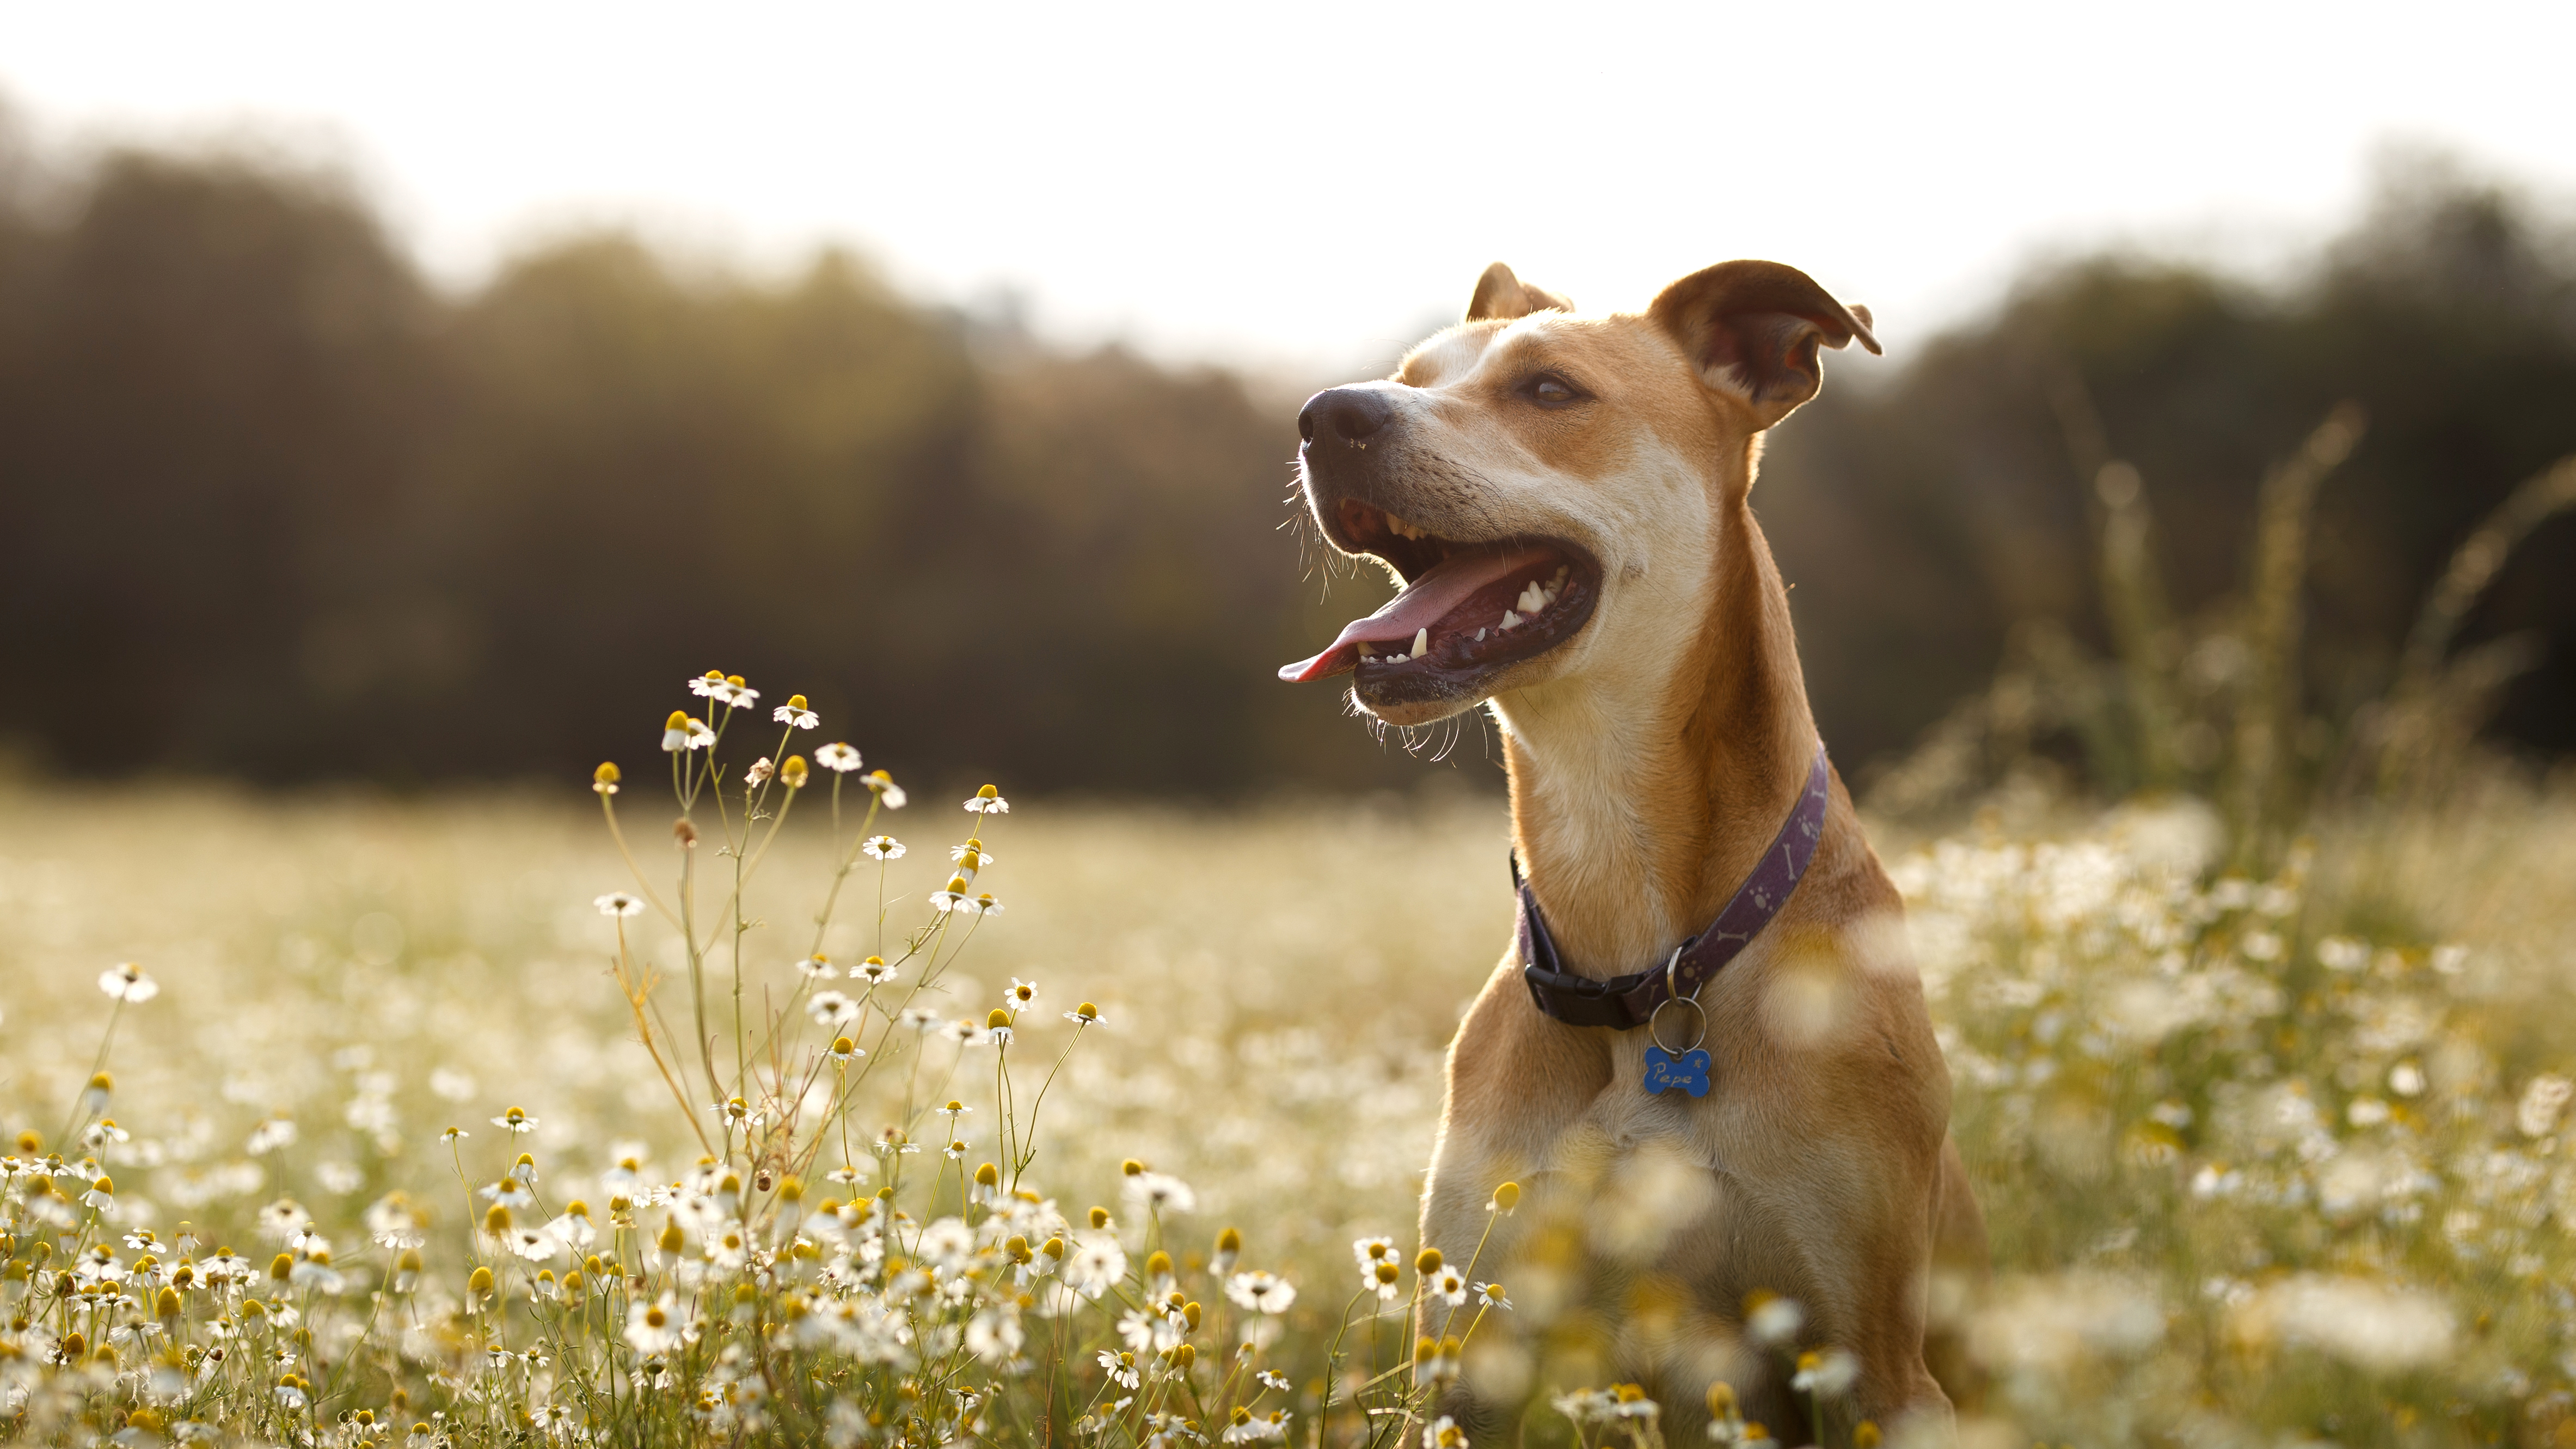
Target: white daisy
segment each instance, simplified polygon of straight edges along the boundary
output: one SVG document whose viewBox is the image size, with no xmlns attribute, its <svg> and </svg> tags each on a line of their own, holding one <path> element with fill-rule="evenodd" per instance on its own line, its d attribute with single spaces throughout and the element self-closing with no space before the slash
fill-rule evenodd
<svg viewBox="0 0 2576 1449">
<path fill-rule="evenodd" d="M 1133 1353 L 1115 1353 L 1105 1348 L 1097 1352 L 1097 1360 L 1107 1373 L 1110 1380 L 1123 1388 L 1134 1389 L 1140 1386 L 1140 1377 L 1136 1367 Z"/>
<path fill-rule="evenodd" d="M 1140 1309 L 1132 1309 L 1121 1316 L 1116 1329 L 1130 1350 L 1138 1354 L 1167 1352 L 1181 1342 L 1182 1328 L 1174 1323 L 1169 1316 Z"/>
<path fill-rule="evenodd" d="M 1284 1442 L 1289 1410 L 1272 1410 L 1267 1416 L 1256 1416 L 1240 1405 L 1234 1411 L 1236 1419 L 1221 1435 L 1223 1442 L 1230 1444 L 1276 1442 Z"/>
<path fill-rule="evenodd" d="M 951 1273 L 964 1267 L 975 1246 L 975 1234 L 961 1218 L 947 1217 L 935 1221 L 923 1230 L 915 1245 L 916 1255 Z"/>
<path fill-rule="evenodd" d="M 1468 1290 L 1467 1280 L 1455 1268 L 1444 1267 L 1432 1275 L 1426 1284 L 1427 1292 L 1453 1307 L 1464 1305 Z"/>
<path fill-rule="evenodd" d="M 819 726 L 819 716 L 809 708 L 806 697 L 800 694 L 791 695 L 787 703 L 773 710 L 773 721 L 801 729 L 813 729 Z"/>
<path fill-rule="evenodd" d="M 613 1196 L 633 1196 L 635 1188 L 643 1181 L 643 1151 L 636 1147 L 625 1147 L 614 1151 L 614 1164 L 600 1174 L 601 1189 Z"/>
<path fill-rule="evenodd" d="M 1266 1271 L 1249 1271 L 1234 1275 L 1226 1284 L 1225 1290 L 1229 1299 L 1244 1308 L 1272 1315 L 1283 1314 L 1296 1298 L 1296 1291 L 1290 1283 Z"/>
<path fill-rule="evenodd" d="M 310 1215 L 291 1198 L 280 1198 L 259 1209 L 255 1217 L 257 1228 L 265 1236 L 280 1242 L 288 1241 L 312 1222 Z"/>
<path fill-rule="evenodd" d="M 1773 1345 L 1785 1343 L 1793 1338 L 1803 1323 L 1803 1312 L 1794 1300 L 1774 1295 L 1765 1297 L 1748 1311 L 1745 1323 L 1746 1334 L 1758 1344 Z"/>
<path fill-rule="evenodd" d="M 100 974 L 97 985 L 106 994 L 122 1002 L 141 1003 L 158 994 L 159 984 L 136 964 L 131 962 L 121 964 Z"/>
<path fill-rule="evenodd" d="M 900 841 L 889 835 L 881 834 L 867 839 L 860 847 L 862 854 L 879 861 L 888 861 L 902 857 L 908 849 Z"/>
<path fill-rule="evenodd" d="M 1801 1353 L 1791 1383 L 1792 1389 L 1821 1398 L 1835 1398 L 1846 1392 L 1858 1378 L 1858 1364 L 1856 1358 L 1845 1350 L 1834 1348 L 1819 1352 Z"/>
<path fill-rule="evenodd" d="M 679 1342 L 681 1329 L 672 1294 L 666 1291 L 653 1304 L 635 1303 L 630 1306 L 625 1334 L 626 1341 L 640 1353 L 651 1355 L 667 1352 Z"/>
<path fill-rule="evenodd" d="M 820 1024 L 837 1029 L 855 1022 L 861 1014 L 861 1003 L 840 991 L 827 989 L 816 993 L 808 1005 L 809 1014 Z"/>
<path fill-rule="evenodd" d="M 823 767 L 839 773 L 846 773 L 857 770 L 862 762 L 858 750 L 843 742 L 833 742 L 815 750 L 815 762 Z"/>
<path fill-rule="evenodd" d="M 970 1353 L 989 1363 L 1005 1363 L 1013 1359 L 1025 1342 L 1025 1330 L 1016 1312 L 997 1309 L 987 1309 L 975 1316 L 967 1325 L 965 1343 Z"/>
<path fill-rule="evenodd" d="M 624 892 L 613 892 L 595 898 L 594 905 L 604 915 L 615 917 L 630 917 L 640 914 L 646 903 L 638 896 Z"/>
<path fill-rule="evenodd" d="M 577 1252 L 587 1250 L 597 1240 L 598 1230 L 590 1217 L 587 1205 L 579 1200 L 568 1203 L 565 1211 L 545 1225 L 545 1230 L 557 1238 L 568 1248 Z"/>
<path fill-rule="evenodd" d="M 566 1248 L 565 1243 L 555 1235 L 539 1227 L 513 1227 L 503 1235 L 502 1241 L 515 1255 L 532 1262 L 548 1261 L 561 1256 Z"/>
<path fill-rule="evenodd" d="M 964 802 L 963 808 L 970 812 L 982 814 L 995 814 L 1008 813 L 1010 807 L 1006 799 L 1000 797 L 995 786 L 988 784 L 982 786 L 978 793 Z"/>
<path fill-rule="evenodd" d="M 1079 1235 L 1073 1252 L 1066 1261 L 1063 1273 L 1066 1282 L 1085 1297 L 1096 1301 L 1125 1277 L 1128 1265 L 1127 1255 L 1114 1234 L 1104 1231 L 1094 1231 Z"/>
<path fill-rule="evenodd" d="M 1140 1216 L 1147 1210 L 1162 1214 L 1185 1213 L 1195 1210 L 1195 1193 L 1185 1182 L 1171 1175 L 1147 1170 L 1126 1177 L 1124 1190 L 1130 1215 Z"/>
</svg>

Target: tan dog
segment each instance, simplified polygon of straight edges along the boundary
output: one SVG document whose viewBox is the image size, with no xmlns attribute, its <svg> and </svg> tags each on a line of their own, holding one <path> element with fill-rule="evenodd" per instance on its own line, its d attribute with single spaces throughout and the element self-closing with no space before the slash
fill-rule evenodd
<svg viewBox="0 0 2576 1449">
<path fill-rule="evenodd" d="M 1415 348 L 1392 379 L 1318 393 L 1300 414 L 1305 499 L 1334 547 L 1379 558 L 1407 587 L 1396 600 L 1283 678 L 1352 674 L 1355 701 L 1379 720 L 1417 726 L 1487 704 L 1505 739 L 1517 858 L 1566 972 L 1593 980 L 1659 970 L 1735 901 L 1821 768 L 1783 585 L 1748 502 L 1763 432 L 1819 391 L 1819 346 L 1876 345 L 1865 310 L 1843 307 L 1800 271 L 1771 262 L 1726 262 L 1672 284 L 1641 314 L 1584 315 L 1497 264 L 1480 279 L 1464 321 Z M 1569 1025 L 1542 1012 L 1516 944 L 1469 1011 L 1449 1051 L 1446 1103 L 1422 1212 L 1423 1242 L 1509 1286 L 1518 1311 L 1487 1314 L 1447 1408 L 1484 1441 L 1532 1389 L 1642 1379 L 1667 1406 L 1667 1433 L 1691 1434 L 1709 1383 L 1724 1379 L 1791 1444 L 1815 1411 L 1838 1443 L 1861 1423 L 1947 1428 L 1951 1406 L 1926 1359 L 1945 1277 L 1983 1276 L 1985 1231 L 1948 1128 L 1949 1082 L 1902 933 L 1899 901 L 1835 779 L 1812 796 L 1812 862 L 1748 944 L 1699 988 L 1711 1085 L 1705 1096 L 1647 1090 L 1648 1030 Z M 1800 1350 L 1852 1375 L 1821 1403 L 1788 1387 Z M 1690 1001 L 1656 1010 L 1651 1031 L 1673 1053 L 1702 1028 Z M 1495 1221 L 1487 1202 L 1507 1179 L 1530 1191 L 1518 1212 Z M 1440 1306 L 1421 1327 L 1431 1337 L 1467 1326 Z M 1766 1293 L 1795 1303 L 1757 1316 Z"/>
</svg>

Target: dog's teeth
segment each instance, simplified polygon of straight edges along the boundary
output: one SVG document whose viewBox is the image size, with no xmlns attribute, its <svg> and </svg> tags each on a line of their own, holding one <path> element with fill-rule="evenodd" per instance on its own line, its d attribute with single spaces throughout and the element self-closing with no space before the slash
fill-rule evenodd
<svg viewBox="0 0 2576 1449">
<path fill-rule="evenodd" d="M 1427 651 L 1427 626 L 1418 630 L 1412 645 L 1409 658 L 1421 658 Z"/>
<path fill-rule="evenodd" d="M 1475 636 L 1476 642 L 1483 642 L 1487 636 L 1487 629 L 1483 628 L 1479 628 Z"/>
<path fill-rule="evenodd" d="M 1519 626 L 1523 621 L 1520 616 L 1508 608 L 1503 616 L 1499 627 L 1505 631 Z"/>
</svg>

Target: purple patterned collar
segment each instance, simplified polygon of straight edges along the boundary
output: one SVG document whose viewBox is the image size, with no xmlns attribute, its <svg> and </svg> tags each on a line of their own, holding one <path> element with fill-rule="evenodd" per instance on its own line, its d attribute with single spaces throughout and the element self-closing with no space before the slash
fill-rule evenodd
<svg viewBox="0 0 2576 1449">
<path fill-rule="evenodd" d="M 1568 1024 L 1627 1030 L 1647 1024 L 1657 1006 L 1674 997 L 1695 998 L 1702 985 L 1738 955 L 1776 916 L 1799 884 L 1818 846 L 1829 800 L 1829 763 L 1820 742 L 1803 791 L 1784 825 L 1754 870 L 1707 929 L 1682 944 L 1668 961 L 1648 970 L 1603 981 L 1566 972 L 1532 891 L 1513 861 L 1519 904 L 1518 943 L 1526 983 L 1540 1012 Z"/>
</svg>

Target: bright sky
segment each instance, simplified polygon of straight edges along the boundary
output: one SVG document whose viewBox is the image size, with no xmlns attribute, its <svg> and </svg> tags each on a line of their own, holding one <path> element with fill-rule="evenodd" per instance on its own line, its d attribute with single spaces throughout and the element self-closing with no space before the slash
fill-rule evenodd
<svg viewBox="0 0 2576 1449">
<path fill-rule="evenodd" d="M 1384 356 L 1460 305 L 1478 269 L 1495 258 L 1589 306 L 1641 306 L 1661 283 L 1718 259 L 1761 255 L 1803 266 L 1844 297 L 1873 304 L 1892 351 L 1988 300 L 2031 255 L 2126 236 L 2256 264 L 2349 218 L 2384 143 L 2431 143 L 2562 195 L 2576 189 L 2575 4 L 1950 4 L 1946 5 L 858 4 L 157 4 L 0 0 L 0 90 L 56 154 L 120 140 L 248 133 L 352 168 L 441 277 L 471 282 L 512 249 L 581 221 L 628 220 L 713 253 L 774 265 L 827 238 L 857 243 L 917 291 L 959 301 L 1016 288 L 1060 337 L 1128 336 L 1159 352 L 1313 370 Z"/>
</svg>

